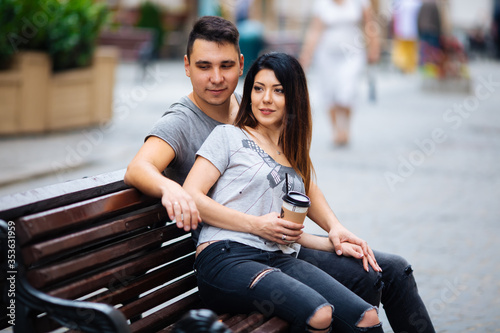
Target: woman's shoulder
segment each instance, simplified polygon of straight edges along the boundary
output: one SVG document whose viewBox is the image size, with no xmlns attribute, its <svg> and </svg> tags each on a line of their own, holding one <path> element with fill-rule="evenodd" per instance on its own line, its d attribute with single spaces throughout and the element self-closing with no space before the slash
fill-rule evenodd
<svg viewBox="0 0 500 333">
<path fill-rule="evenodd" d="M 223 132 L 227 132 L 232 133 L 241 132 L 241 129 L 238 127 L 234 125 L 230 124 L 220 124 L 222 125 L 218 125 L 213 129 L 215 130 Z"/>
<path fill-rule="evenodd" d="M 241 137 L 244 134 L 240 128 L 230 124 L 220 124 L 222 125 L 217 125 L 212 131 L 210 135 L 211 136 L 221 137 L 225 137 L 229 139 L 233 139 Z"/>
</svg>

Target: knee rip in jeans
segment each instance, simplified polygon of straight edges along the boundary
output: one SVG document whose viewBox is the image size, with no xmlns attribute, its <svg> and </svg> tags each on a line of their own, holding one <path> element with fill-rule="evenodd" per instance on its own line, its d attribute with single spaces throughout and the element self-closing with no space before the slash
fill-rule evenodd
<svg viewBox="0 0 500 333">
<path fill-rule="evenodd" d="M 367 313 L 367 312 L 375 310 L 377 315 L 378 315 L 378 309 L 376 306 L 372 306 L 363 312 L 356 324 L 356 329 L 361 332 L 369 332 L 376 329 L 381 328 L 382 324 L 380 321 L 376 324 L 371 326 L 364 326 L 362 327 L 358 326 L 360 323 L 364 318 Z"/>
<path fill-rule="evenodd" d="M 255 287 L 255 286 L 263 277 L 272 272 L 279 271 L 279 269 L 273 268 L 268 268 L 256 275 L 256 276 L 251 282 L 250 286 L 248 287 L 251 289 Z"/>
<path fill-rule="evenodd" d="M 317 328 L 307 323 L 306 324 L 306 332 L 317 333 L 330 333 L 332 330 L 333 320 L 334 320 L 333 316 L 334 308 L 332 305 L 328 304 L 329 305 L 323 305 L 318 308 L 314 313 L 312 316 L 313 318 L 320 311 L 327 308 L 331 309 L 331 318 L 328 327 L 322 328 Z M 309 317 L 308 322 L 312 321 Z"/>
</svg>

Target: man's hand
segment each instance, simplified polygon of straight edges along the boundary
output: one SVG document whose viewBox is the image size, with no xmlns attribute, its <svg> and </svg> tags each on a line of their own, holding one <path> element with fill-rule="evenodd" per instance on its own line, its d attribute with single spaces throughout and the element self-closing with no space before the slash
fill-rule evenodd
<svg viewBox="0 0 500 333">
<path fill-rule="evenodd" d="M 163 188 L 161 200 L 162 204 L 166 209 L 170 219 L 176 222 L 177 227 L 188 231 L 196 229 L 201 220 L 201 218 L 194 201 L 190 195 L 178 184 L 174 182 L 169 182 L 167 187 Z"/>
<path fill-rule="evenodd" d="M 150 136 L 130 163 L 127 168 L 124 178 L 126 184 L 135 187 L 145 194 L 154 197 L 161 198 L 162 204 L 167 211 L 169 217 L 172 221 L 176 221 L 177 227 L 181 228 L 187 231 L 197 228 L 198 224 L 201 220 L 200 215 L 193 199 L 178 183 L 164 176 L 162 172 L 175 158 L 175 152 L 171 146 L 162 139 L 154 136 Z"/>
<path fill-rule="evenodd" d="M 289 221 L 280 218 L 278 213 L 274 212 L 258 217 L 255 221 L 252 227 L 252 233 L 271 241 L 281 244 L 286 244 L 297 241 L 302 233 L 303 225 Z"/>
<path fill-rule="evenodd" d="M 366 271 L 368 271 L 368 264 L 376 271 L 381 272 L 382 270 L 378 264 L 372 250 L 367 244 L 367 242 L 358 237 L 341 225 L 329 231 L 329 238 L 335 249 L 337 255 L 351 256 L 363 260 L 363 266 Z M 352 246 L 346 246 L 350 244 Z"/>
</svg>

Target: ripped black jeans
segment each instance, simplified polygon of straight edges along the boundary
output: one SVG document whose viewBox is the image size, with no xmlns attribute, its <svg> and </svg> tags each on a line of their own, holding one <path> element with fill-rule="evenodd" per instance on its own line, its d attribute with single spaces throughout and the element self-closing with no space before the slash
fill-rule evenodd
<svg viewBox="0 0 500 333">
<path fill-rule="evenodd" d="M 321 269 L 369 303 L 378 307 L 381 301 L 392 329 L 397 333 L 434 333 L 435 331 L 426 308 L 419 294 L 411 266 L 405 259 L 399 256 L 377 251 L 373 251 L 379 265 L 382 269 L 382 273 L 377 273 L 370 268 L 370 272 L 364 271 L 361 260 L 336 255 L 328 252 L 313 250 L 302 247 L 299 253 L 298 258 L 306 261 Z"/>
<path fill-rule="evenodd" d="M 196 258 L 195 265 L 200 295 L 203 301 L 212 309 L 220 312 L 243 313 L 259 312 L 267 316 L 277 315 L 290 323 L 292 327 L 291 332 L 307 332 L 306 325 L 318 309 L 330 305 L 333 309 L 333 332 L 383 332 L 381 325 L 369 328 L 359 328 L 355 325 L 360 321 L 365 312 L 375 307 L 359 297 L 325 272 L 307 262 L 281 252 L 264 251 L 232 241 L 219 241 L 208 246 Z"/>
</svg>

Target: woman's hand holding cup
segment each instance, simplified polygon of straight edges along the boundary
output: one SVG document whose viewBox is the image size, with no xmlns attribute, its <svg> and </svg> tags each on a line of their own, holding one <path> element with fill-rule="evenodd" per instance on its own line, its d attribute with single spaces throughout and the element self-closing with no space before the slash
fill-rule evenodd
<svg viewBox="0 0 500 333">
<path fill-rule="evenodd" d="M 279 244 L 287 244 L 290 242 L 296 242 L 300 237 L 303 232 L 303 225 L 280 218 L 279 214 L 275 212 L 258 217 L 257 225 L 252 228 L 254 228 L 252 233 L 256 234 L 270 241 L 275 242 Z"/>
</svg>

